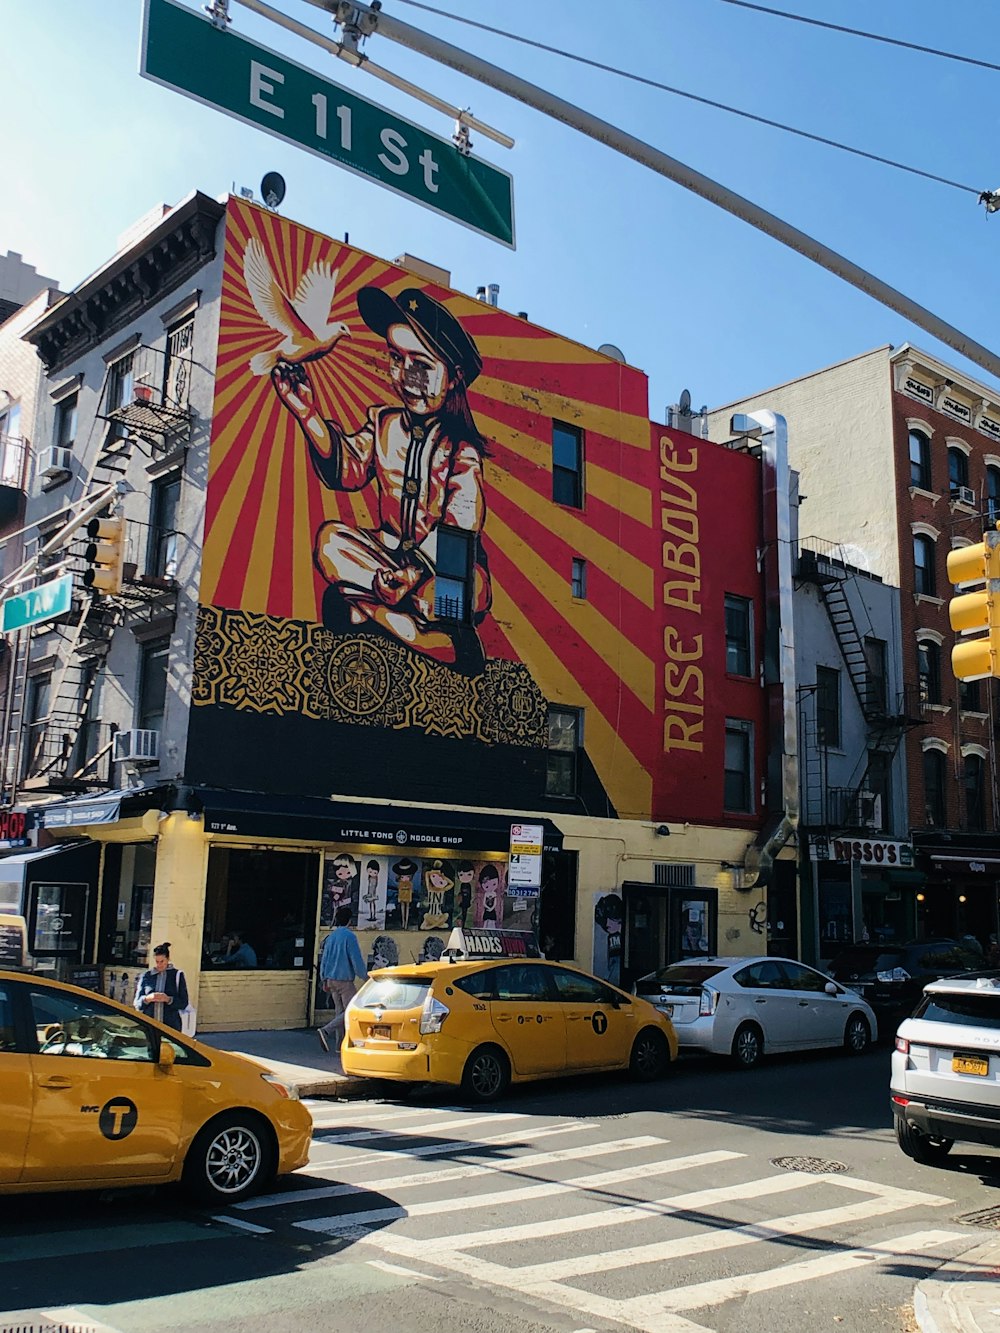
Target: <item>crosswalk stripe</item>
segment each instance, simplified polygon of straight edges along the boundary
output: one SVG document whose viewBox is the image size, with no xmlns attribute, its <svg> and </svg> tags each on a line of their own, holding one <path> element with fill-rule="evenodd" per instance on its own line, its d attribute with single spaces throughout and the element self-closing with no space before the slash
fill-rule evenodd
<svg viewBox="0 0 1000 1333">
<path fill-rule="evenodd" d="M 251 1210 L 353 1195 L 376 1188 L 381 1191 L 450 1183 L 486 1175 L 501 1176 L 516 1176 L 525 1170 L 559 1163 L 619 1154 L 629 1151 L 667 1145 L 669 1140 L 647 1135 L 523 1155 L 516 1158 L 409 1173 L 372 1182 L 345 1184 L 309 1189 L 286 1191 L 259 1196 L 231 1206 L 240 1210 Z M 315 1178 L 314 1168 L 307 1167 L 296 1172 L 293 1178 Z"/>
<path fill-rule="evenodd" d="M 521 1141 L 526 1129 L 522 1127 L 502 1135 L 489 1135 L 470 1140 L 459 1139 L 439 1143 L 423 1144 L 415 1147 L 398 1150 L 381 1151 L 377 1150 L 363 1152 L 346 1160 L 339 1159 L 328 1167 L 310 1167 L 311 1174 L 320 1175 L 331 1172 L 341 1174 L 356 1167 L 396 1159 L 407 1159 L 446 1155 L 465 1151 L 470 1155 L 482 1154 L 495 1146 Z M 530 1131 L 531 1142 L 554 1135 L 599 1128 L 597 1122 L 585 1122 L 571 1121 Z M 375 1181 L 374 1188 L 381 1187 Z"/>
<path fill-rule="evenodd" d="M 440 1118 L 391 1130 L 382 1130 L 378 1128 L 366 1128 L 362 1130 L 352 1130 L 346 1133 L 330 1135 L 324 1132 L 321 1142 L 325 1145 L 336 1145 L 390 1137 L 404 1137 L 430 1131 L 444 1129 L 451 1133 L 457 1130 L 485 1123 L 493 1124 L 518 1120 L 533 1122 L 533 1118 L 517 1113 L 483 1115 L 443 1121 Z"/>
<path fill-rule="evenodd" d="M 601 1173 L 580 1176 L 564 1181 L 551 1181 L 479 1195 L 421 1202 L 407 1207 L 392 1207 L 298 1221 L 294 1225 L 304 1230 L 329 1233 L 360 1229 L 400 1218 L 465 1211 L 498 1205 L 503 1206 L 581 1190 L 593 1189 L 690 1169 L 700 1168 L 743 1157 L 740 1153 L 718 1150 Z M 591 1257 L 588 1270 L 594 1265 Z"/>
</svg>

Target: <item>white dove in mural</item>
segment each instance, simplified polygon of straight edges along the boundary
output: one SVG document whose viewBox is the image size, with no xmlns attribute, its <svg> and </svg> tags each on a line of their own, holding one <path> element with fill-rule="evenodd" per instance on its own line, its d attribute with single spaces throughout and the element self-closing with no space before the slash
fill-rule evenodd
<svg viewBox="0 0 1000 1333">
<path fill-rule="evenodd" d="M 339 272 L 325 262 L 314 263 L 301 278 L 294 295 L 290 299 L 279 285 L 260 242 L 252 236 L 245 247 L 243 269 L 247 290 L 260 317 L 273 329 L 285 337 L 273 349 L 255 354 L 248 363 L 252 372 L 260 376 L 268 375 L 279 361 L 296 364 L 317 359 L 330 351 L 342 336 L 351 336 L 347 323 L 330 321 L 330 310 L 335 294 Z"/>
</svg>

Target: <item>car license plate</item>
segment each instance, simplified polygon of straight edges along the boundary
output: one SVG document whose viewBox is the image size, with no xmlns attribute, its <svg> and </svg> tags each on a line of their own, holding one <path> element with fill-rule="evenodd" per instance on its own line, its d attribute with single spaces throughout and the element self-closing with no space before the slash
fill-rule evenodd
<svg viewBox="0 0 1000 1333">
<path fill-rule="evenodd" d="M 377 1024 L 370 1027 L 370 1036 L 374 1038 L 380 1038 L 389 1039 L 391 1035 L 391 1029 L 389 1025 L 379 1025 Z"/>
<path fill-rule="evenodd" d="M 952 1070 L 956 1073 L 969 1074 L 984 1077 L 988 1076 L 989 1066 L 988 1058 L 955 1053 L 952 1060 Z"/>
</svg>

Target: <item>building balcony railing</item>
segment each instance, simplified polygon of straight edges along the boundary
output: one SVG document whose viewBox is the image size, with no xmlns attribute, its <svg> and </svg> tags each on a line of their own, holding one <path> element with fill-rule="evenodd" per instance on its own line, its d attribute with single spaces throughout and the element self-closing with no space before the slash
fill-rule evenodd
<svg viewBox="0 0 1000 1333">
<path fill-rule="evenodd" d="M 77 719 L 52 717 L 25 725 L 21 767 L 21 787 L 33 790 L 84 790 L 111 786 L 111 753 L 115 729 L 111 724 L 98 721 L 85 721 L 81 726 Z"/>
<path fill-rule="evenodd" d="M 27 465 L 29 450 L 29 442 L 23 437 L 0 432 L 0 485 L 23 491 L 26 485 Z"/>
<path fill-rule="evenodd" d="M 173 336 L 166 349 L 140 345 L 109 368 L 98 415 L 124 429 L 145 435 L 152 434 L 173 438 L 184 434 L 190 428 L 191 412 L 189 400 L 192 364 L 190 340 L 185 346 Z"/>
</svg>

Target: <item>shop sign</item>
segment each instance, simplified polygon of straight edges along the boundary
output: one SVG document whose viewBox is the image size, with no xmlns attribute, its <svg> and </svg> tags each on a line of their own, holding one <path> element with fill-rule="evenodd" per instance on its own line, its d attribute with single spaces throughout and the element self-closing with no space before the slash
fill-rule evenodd
<svg viewBox="0 0 1000 1333">
<path fill-rule="evenodd" d="M 817 837 L 810 840 L 810 855 L 812 860 L 855 861 L 867 865 L 876 865 L 890 867 L 908 867 L 913 865 L 913 850 L 910 844 L 895 841 L 847 838 L 843 837 L 825 838 Z"/>
<path fill-rule="evenodd" d="M 511 824 L 510 835 L 510 855 L 507 892 L 514 896 L 531 896 L 539 890 L 541 883 L 544 830 L 543 824 Z"/>
<path fill-rule="evenodd" d="M 28 818 L 25 812 L 8 810 L 0 812 L 0 849 L 29 846 L 27 833 L 30 826 Z"/>
</svg>

